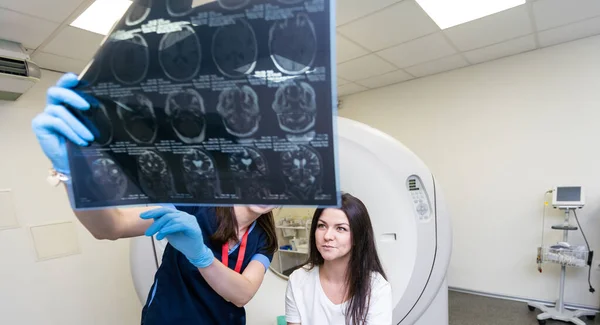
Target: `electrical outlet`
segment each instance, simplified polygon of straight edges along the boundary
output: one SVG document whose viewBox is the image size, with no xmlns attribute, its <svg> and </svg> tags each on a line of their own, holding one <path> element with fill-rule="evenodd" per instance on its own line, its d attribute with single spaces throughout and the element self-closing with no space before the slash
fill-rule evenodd
<svg viewBox="0 0 600 325">
<path fill-rule="evenodd" d="M 600 259 L 594 259 L 592 262 L 592 266 L 591 266 L 593 270 L 600 272 Z"/>
</svg>

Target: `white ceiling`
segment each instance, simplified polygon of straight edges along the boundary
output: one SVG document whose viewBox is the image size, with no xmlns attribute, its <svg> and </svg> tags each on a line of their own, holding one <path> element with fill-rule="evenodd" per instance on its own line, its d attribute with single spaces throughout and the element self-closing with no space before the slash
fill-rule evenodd
<svg viewBox="0 0 600 325">
<path fill-rule="evenodd" d="M 414 0 L 337 0 L 337 50 L 339 95 L 342 96 L 459 68 L 573 40 L 600 34 L 600 0 L 528 0 L 527 4 L 441 31 Z M 44 68 L 52 70 L 80 72 L 91 58 L 104 37 L 68 25 L 91 4 L 94 0 L 0 0 L 0 38 L 20 42 L 28 49 L 34 61 Z"/>
</svg>

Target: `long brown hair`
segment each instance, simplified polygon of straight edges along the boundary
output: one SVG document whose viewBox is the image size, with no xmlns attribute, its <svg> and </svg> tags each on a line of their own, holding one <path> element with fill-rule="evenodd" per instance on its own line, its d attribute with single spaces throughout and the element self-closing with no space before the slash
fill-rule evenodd
<svg viewBox="0 0 600 325">
<path fill-rule="evenodd" d="M 370 302 L 371 288 L 371 277 L 373 272 L 377 272 L 387 280 L 385 273 L 377 253 L 374 234 L 371 221 L 366 206 L 357 198 L 345 192 L 342 196 L 342 205 L 340 209 L 345 213 L 349 221 L 352 243 L 345 285 L 346 297 L 350 298 L 345 315 L 347 325 L 357 325 L 366 323 Z M 317 248 L 315 234 L 319 219 L 325 209 L 317 209 L 313 215 L 310 236 L 310 246 L 307 264 L 310 269 L 324 264 L 324 260 Z"/>
<path fill-rule="evenodd" d="M 211 240 L 215 242 L 216 244 L 221 245 L 231 240 L 239 243 L 238 224 L 233 207 L 216 207 L 216 213 L 218 226 L 216 232 L 211 236 Z M 269 254 L 274 254 L 278 247 L 274 219 L 272 212 L 262 214 L 257 220 L 257 225 L 261 227 L 265 232 L 267 236 L 267 245 L 266 249 Z"/>
</svg>

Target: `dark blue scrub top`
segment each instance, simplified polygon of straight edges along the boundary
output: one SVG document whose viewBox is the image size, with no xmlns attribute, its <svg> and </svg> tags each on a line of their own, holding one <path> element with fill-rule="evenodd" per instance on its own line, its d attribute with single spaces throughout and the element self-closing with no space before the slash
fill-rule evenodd
<svg viewBox="0 0 600 325">
<path fill-rule="evenodd" d="M 226 301 L 213 290 L 201 275 L 198 269 L 189 262 L 185 256 L 169 244 L 164 252 L 162 263 L 155 276 L 155 281 L 151 289 L 145 306 L 142 311 L 142 325 L 198 325 L 221 324 L 242 325 L 246 324 L 245 309 Z M 267 236 L 263 229 L 255 223 L 249 229 L 246 251 L 242 265 L 242 273 L 252 260 L 257 260 L 265 265 L 266 271 L 273 257 L 264 250 L 267 245 Z M 177 207 L 177 209 L 196 216 L 204 237 L 204 243 L 213 251 L 215 258 L 221 261 L 222 246 L 216 247 L 210 242 L 210 236 L 216 232 L 217 228 L 215 209 L 202 207 Z M 237 245 L 229 250 L 229 268 L 234 269 L 236 264 L 239 250 Z"/>
</svg>

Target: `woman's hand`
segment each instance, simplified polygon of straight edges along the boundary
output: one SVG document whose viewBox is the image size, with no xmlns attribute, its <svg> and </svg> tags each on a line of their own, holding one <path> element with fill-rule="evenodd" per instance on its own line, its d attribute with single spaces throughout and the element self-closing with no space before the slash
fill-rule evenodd
<svg viewBox="0 0 600 325">
<path fill-rule="evenodd" d="M 205 268 L 211 265 L 214 259 L 214 255 L 210 249 L 204 244 L 202 232 L 195 217 L 187 213 L 178 210 L 166 208 L 160 208 L 144 212 L 139 216 L 143 219 L 154 219 L 154 223 L 146 230 L 145 235 L 150 236 L 157 234 L 157 239 L 161 240 L 166 237 L 170 244 L 179 251 L 184 254 L 193 265 L 199 268 Z"/>
<path fill-rule="evenodd" d="M 32 128 L 44 153 L 50 160 L 54 168 L 59 172 L 65 174 L 70 174 L 69 165 L 67 156 L 66 139 L 67 139 L 80 146 L 86 146 L 95 139 L 93 134 L 62 105 L 67 104 L 76 109 L 83 110 L 89 110 L 90 104 L 70 89 L 78 84 L 78 79 L 76 75 L 70 73 L 62 76 L 55 86 L 48 89 L 46 106 L 43 113 L 36 116 L 32 122 Z"/>
</svg>

